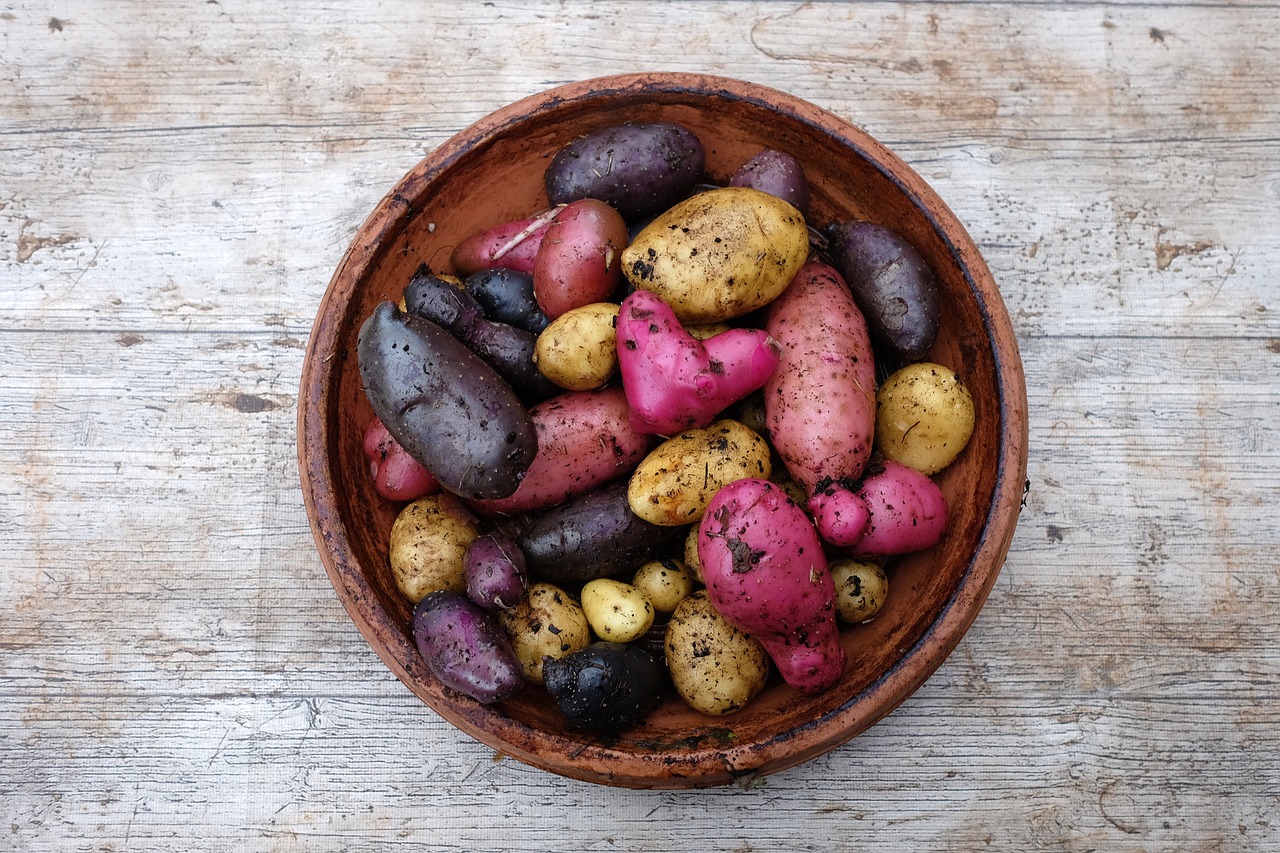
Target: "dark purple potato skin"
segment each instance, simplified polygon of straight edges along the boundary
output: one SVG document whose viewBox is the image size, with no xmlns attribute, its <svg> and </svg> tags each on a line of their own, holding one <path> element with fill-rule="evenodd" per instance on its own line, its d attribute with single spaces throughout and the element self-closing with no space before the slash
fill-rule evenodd
<svg viewBox="0 0 1280 853">
<path fill-rule="evenodd" d="M 681 540 L 687 529 L 681 526 L 661 526 L 645 521 L 631 511 L 627 498 L 627 480 L 610 484 L 551 509 L 535 518 L 519 535 L 518 542 L 527 559 L 531 576 L 551 583 L 572 585 L 633 570 L 649 560 L 665 553 L 674 542 Z"/>
<path fill-rule="evenodd" d="M 427 594 L 414 608 L 413 635 L 421 656 L 435 675 L 443 684 L 484 704 L 489 704 L 511 698 L 525 686 L 525 681 L 508 639 L 489 611 L 482 609 L 463 594 L 451 589 Z"/>
<path fill-rule="evenodd" d="M 489 319 L 522 328 L 536 335 L 544 330 L 551 321 L 538 307 L 534 294 L 532 274 L 506 268 L 495 268 L 480 271 L 471 275 L 465 281 L 466 291 L 471 294 L 480 305 Z"/>
<path fill-rule="evenodd" d="M 360 329 L 357 348 L 361 379 L 372 408 L 394 438 L 449 491 L 470 499 L 500 498 L 512 495 L 537 452 L 537 434 L 527 411 L 510 385 L 489 365 L 439 325 L 401 311 L 391 302 L 380 303 Z"/>
<path fill-rule="evenodd" d="M 906 362 L 920 361 L 927 356 L 938 331 L 940 311 L 936 282 L 928 264 L 915 248 L 897 233 L 881 225 L 860 220 L 830 225 L 824 233 L 828 240 L 827 254 L 850 288 L 855 301 L 864 315 L 873 338 L 899 360 Z"/>
<path fill-rule="evenodd" d="M 791 204 L 807 217 L 810 197 L 809 185 L 799 161 L 787 153 L 771 149 L 766 149 L 757 154 L 741 166 L 730 178 L 728 186 L 753 188 L 773 195 Z"/>
<path fill-rule="evenodd" d="M 514 538 L 502 532 L 493 532 L 478 537 L 466 548 L 463 558 L 467 595 L 476 604 L 488 610 L 508 609 L 516 605 L 523 597 L 527 587 L 528 571 L 524 556 Z"/>
<path fill-rule="evenodd" d="M 672 123 L 629 123 L 599 129 L 569 143 L 556 154 L 545 173 L 545 183 L 550 204 L 563 204 L 585 198 L 595 198 L 612 205 L 629 222 L 662 212 L 691 193 L 705 170 L 705 152 L 699 138 L 685 127 Z"/>
<path fill-rule="evenodd" d="M 601 641 L 559 659 L 546 658 L 543 669 L 545 686 L 570 725 L 579 728 L 614 731 L 639 721 L 656 706 L 666 685 L 666 667 L 647 652 L 637 646 Z"/>
<path fill-rule="evenodd" d="M 563 391 L 539 372 L 533 359 L 537 336 L 524 328 L 487 319 L 481 304 L 471 294 L 421 269 L 405 288 L 404 296 L 407 312 L 435 323 L 448 331 L 492 367 L 509 383 L 526 406 L 531 406 Z"/>
</svg>

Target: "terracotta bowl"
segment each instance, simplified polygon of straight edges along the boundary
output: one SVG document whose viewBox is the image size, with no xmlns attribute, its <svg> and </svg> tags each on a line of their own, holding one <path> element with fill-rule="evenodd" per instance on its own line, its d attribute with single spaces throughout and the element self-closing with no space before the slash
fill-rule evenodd
<svg viewBox="0 0 1280 853">
<path fill-rule="evenodd" d="M 637 74 L 595 79 L 556 88 L 504 107 L 459 133 L 411 169 L 390 191 L 361 226 L 322 299 L 306 353 L 299 406 L 299 457 L 305 501 L 322 561 L 345 609 L 382 660 L 423 701 L 457 728 L 498 751 L 553 773 L 604 784 L 641 788 L 682 788 L 722 784 L 791 767 L 842 745 L 890 712 L 936 670 L 975 620 L 1007 554 L 1023 495 L 1027 447 L 1026 393 L 1019 351 L 997 286 L 968 233 L 937 195 L 904 162 L 865 133 L 833 114 L 785 93 L 739 81 L 692 74 Z M 568 729 L 543 690 L 531 687 L 511 701 L 487 707 L 441 687 L 419 657 L 410 633 L 411 605 L 399 594 L 387 564 L 388 534 L 398 507 L 377 498 L 361 452 L 362 430 L 372 415 L 359 381 L 355 345 L 358 328 L 379 300 L 396 299 L 420 262 L 447 273 L 451 247 L 474 231 L 544 209 L 543 170 L 554 152 L 573 138 L 596 127 L 636 120 L 669 120 L 685 124 L 702 138 L 712 181 L 724 182 L 736 167 L 765 146 L 786 150 L 801 159 L 812 187 L 811 223 L 857 218 L 879 221 L 908 237 L 929 261 L 939 280 L 945 320 L 930 357 L 959 371 L 976 402 L 976 432 L 962 457 L 938 477 L 953 513 L 948 532 L 938 547 L 892 564 L 890 598 L 877 619 L 842 634 L 849 661 L 839 684 L 818 696 L 804 696 L 778 681 L 731 717 L 705 717 L 672 696 L 641 724 L 608 738 Z"/>
</svg>

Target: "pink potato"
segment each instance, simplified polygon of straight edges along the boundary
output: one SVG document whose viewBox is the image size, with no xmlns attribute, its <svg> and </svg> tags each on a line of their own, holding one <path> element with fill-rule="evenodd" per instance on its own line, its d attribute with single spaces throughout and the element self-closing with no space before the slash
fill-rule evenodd
<svg viewBox="0 0 1280 853">
<path fill-rule="evenodd" d="M 649 290 L 636 290 L 622 302 L 617 324 L 618 361 L 623 383 L 632 412 L 631 423 L 637 431 L 666 435 L 708 426 L 721 411 L 761 387 L 778 366 L 779 348 L 765 331 L 756 329 L 731 329 L 700 341 L 684 329 L 669 305 Z"/>
<path fill-rule="evenodd" d="M 651 449 L 653 437 L 633 429 L 630 424 L 630 410 L 623 390 L 615 386 L 599 390 L 566 392 L 537 405 L 528 411 L 537 435 L 538 449 L 533 461 L 515 492 L 504 498 L 468 502 L 476 512 L 486 515 L 513 514 L 551 507 L 630 473 Z"/>
<path fill-rule="evenodd" d="M 937 484 L 928 476 L 900 463 L 885 460 L 883 468 L 868 475 L 857 492 L 869 508 L 870 520 L 866 531 L 850 552 L 855 556 L 886 556 L 923 550 L 938 543 L 946 527 L 948 510 L 945 498 Z"/>
<path fill-rule="evenodd" d="M 712 499 L 699 527 L 697 554 L 712 605 L 734 626 L 759 640 L 788 684 L 805 693 L 818 693 L 834 684 L 842 675 L 845 657 L 839 638 L 834 585 L 817 531 L 802 509 L 788 498 L 784 490 L 769 480 L 741 479 L 721 488 Z"/>
<path fill-rule="evenodd" d="M 556 213 L 542 239 L 533 270 L 535 300 L 543 313 L 553 319 L 576 307 L 608 300 L 622 284 L 621 253 L 628 243 L 629 235 L 625 221 L 613 207 L 599 200 L 587 198 L 570 203 Z"/>
<path fill-rule="evenodd" d="M 766 421 L 773 443 L 788 471 L 811 495 L 826 481 L 856 482 L 870 458 L 874 433 L 875 405 L 875 368 L 867 325 L 839 274 L 825 263 L 807 263 L 768 310 L 765 329 L 781 345 L 781 361 L 764 389 Z"/>
<path fill-rule="evenodd" d="M 870 525 L 870 510 L 865 500 L 846 485 L 834 484 L 814 493 L 807 501 L 807 507 L 823 540 L 835 546 L 846 547 L 858 544 Z"/>
<path fill-rule="evenodd" d="M 550 225 L 551 211 L 537 217 L 509 221 L 469 236 L 456 246 L 450 258 L 455 274 L 464 278 L 482 270 L 504 268 L 532 274 L 541 242 Z"/>
<path fill-rule="evenodd" d="M 377 493 L 390 501 L 410 501 L 441 491 L 441 486 L 434 476 L 411 456 L 390 434 L 381 420 L 375 417 L 368 425 L 364 434 L 363 449 Z"/>
</svg>

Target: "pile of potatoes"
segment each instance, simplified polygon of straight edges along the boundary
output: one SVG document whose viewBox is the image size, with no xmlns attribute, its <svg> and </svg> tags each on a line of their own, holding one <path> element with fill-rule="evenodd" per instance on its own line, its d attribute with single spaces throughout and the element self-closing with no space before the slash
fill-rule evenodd
<svg viewBox="0 0 1280 853">
<path fill-rule="evenodd" d="M 357 347 L 362 381 L 375 414 L 363 440 L 377 494 L 402 505 L 388 543 L 390 569 L 401 592 L 415 605 L 413 631 L 423 658 L 443 684 L 482 703 L 500 702 L 538 684 L 573 726 L 612 731 L 641 721 L 671 689 L 701 713 L 721 716 L 743 708 L 775 673 L 798 691 L 817 693 L 837 681 L 845 664 L 839 631 L 874 618 L 889 594 L 886 566 L 895 555 L 932 547 L 946 530 L 946 503 L 931 477 L 962 454 L 974 426 L 973 400 L 955 372 L 926 360 L 941 317 L 931 270 L 912 246 L 888 228 L 869 222 L 839 222 L 818 231 L 807 222 L 808 188 L 800 162 L 786 152 L 762 150 L 721 185 L 709 184 L 701 142 L 679 124 L 657 123 L 607 127 L 571 142 L 550 162 L 544 179 L 551 208 L 525 219 L 498 223 L 454 247 L 450 274 L 419 268 L 398 302 L 380 304 L 362 326 Z M 876 363 L 898 367 L 876 389 Z"/>
</svg>

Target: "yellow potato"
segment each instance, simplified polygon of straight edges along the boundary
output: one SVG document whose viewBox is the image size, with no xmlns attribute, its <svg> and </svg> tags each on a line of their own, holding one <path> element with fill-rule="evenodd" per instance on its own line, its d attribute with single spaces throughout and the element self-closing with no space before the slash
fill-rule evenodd
<svg viewBox="0 0 1280 853">
<path fill-rule="evenodd" d="M 454 495 L 442 493 L 422 498 L 407 505 L 401 510 L 392 527 L 389 544 L 390 567 L 398 587 L 410 601 L 416 603 L 430 592 L 447 589 L 465 591 L 463 556 L 466 548 L 479 534 L 476 520 Z"/>
<path fill-rule="evenodd" d="M 729 331 L 732 327 L 725 323 L 705 323 L 703 324 L 692 324 L 684 326 L 685 329 L 690 335 L 699 340 L 704 340 L 726 331 Z"/>
<path fill-rule="evenodd" d="M 667 302 L 684 323 L 715 323 L 742 315 L 768 304 L 784 290 L 809 255 L 808 231 L 802 214 L 795 207 L 775 196 L 752 188 L 726 187 L 702 192 L 674 206 L 646 226 L 622 253 L 623 272 L 635 287 L 650 290 Z"/>
<path fill-rule="evenodd" d="M 829 570 L 835 585 L 837 613 L 841 620 L 850 624 L 857 624 L 869 621 L 877 615 L 886 600 L 888 592 L 888 580 L 883 568 L 874 562 L 838 558 L 830 563 Z"/>
<path fill-rule="evenodd" d="M 898 370 L 885 381 L 877 393 L 875 441 L 884 457 L 899 462 L 925 474 L 933 474 L 947 467 L 967 445 L 973 431 L 975 418 L 973 401 L 969 391 L 950 368 L 929 362 L 918 362 Z"/>
<path fill-rule="evenodd" d="M 628 501 L 633 513 L 656 525 L 671 526 L 698 522 L 715 492 L 730 482 L 749 477 L 768 478 L 772 471 L 769 447 L 763 438 L 737 421 L 722 418 L 703 429 L 686 430 L 665 441 L 648 454 L 633 473 L 628 485 Z"/>
<path fill-rule="evenodd" d="M 631 584 L 644 593 L 648 598 L 655 610 L 664 613 L 671 613 L 679 603 L 693 592 L 695 585 L 695 580 L 692 574 L 681 561 L 672 559 L 649 561 L 636 571 Z M 696 526 L 690 530 L 695 532 L 696 537 Z"/>
<path fill-rule="evenodd" d="M 566 312 L 558 317 L 537 337 L 533 359 L 539 371 L 553 383 L 569 390 L 585 391 L 602 388 L 617 370 L 616 328 L 619 304 L 604 302 L 585 305 Z"/>
<path fill-rule="evenodd" d="M 698 543 L 699 525 L 692 525 L 686 536 L 683 553 L 684 557 L 684 565 L 698 585 L 704 583 L 701 572 L 701 566 L 698 554 Z"/>
<path fill-rule="evenodd" d="M 739 710 L 765 686 L 770 670 L 769 658 L 760 642 L 731 625 L 712 605 L 704 589 L 683 600 L 672 615 L 664 639 L 665 658 L 674 686 L 679 694 L 691 707 L 706 714 L 723 715 Z"/>
<path fill-rule="evenodd" d="M 524 675 L 531 681 L 540 685 L 543 681 L 543 657 L 561 658 L 586 647 L 591 641 L 590 626 L 579 603 L 565 591 L 549 583 L 541 582 L 530 586 L 524 599 L 513 608 L 496 613 L 499 623 L 510 639 L 514 653 Z"/>
<path fill-rule="evenodd" d="M 633 585 L 609 578 L 591 580 L 581 589 L 581 607 L 594 634 L 601 640 L 623 643 L 629 642 L 644 635 L 653 624 L 655 613 L 654 607 L 645 593 Z"/>
</svg>

